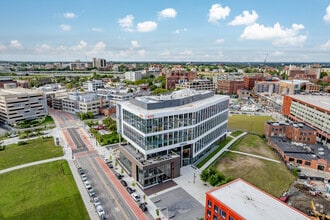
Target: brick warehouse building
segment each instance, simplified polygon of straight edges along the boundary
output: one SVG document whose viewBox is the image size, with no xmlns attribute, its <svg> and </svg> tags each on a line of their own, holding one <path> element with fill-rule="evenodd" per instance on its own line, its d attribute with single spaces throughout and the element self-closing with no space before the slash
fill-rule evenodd
<svg viewBox="0 0 330 220">
<path fill-rule="evenodd" d="M 322 145 L 316 143 L 316 131 L 313 129 L 301 123 L 297 124 L 293 123 L 277 122 L 272 122 L 268 121 L 270 122 L 265 122 L 264 133 L 268 140 L 268 145 L 270 145 L 284 162 L 288 164 L 294 164 L 305 167 L 313 169 L 320 171 L 330 172 L 330 150 L 326 148 Z"/>
<path fill-rule="evenodd" d="M 297 122 L 302 122 L 316 130 L 317 134 L 317 141 L 321 141 L 323 144 L 327 144 L 330 149 L 330 96 L 303 95 L 284 95 L 282 110 L 283 114 L 290 119 Z"/>
<path fill-rule="evenodd" d="M 241 179 L 237 179 L 219 187 L 214 188 L 206 193 L 206 199 L 204 219 L 207 220 L 243 220 L 248 219 L 259 220 L 272 219 L 276 220 L 281 219 L 296 219 L 294 220 L 312 219 L 312 217 L 307 216 L 290 206 L 247 182 Z"/>
</svg>

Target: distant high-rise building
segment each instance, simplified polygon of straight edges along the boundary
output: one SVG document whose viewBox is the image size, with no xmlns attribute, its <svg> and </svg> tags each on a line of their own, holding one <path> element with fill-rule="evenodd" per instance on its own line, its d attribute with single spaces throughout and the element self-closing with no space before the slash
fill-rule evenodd
<svg viewBox="0 0 330 220">
<path fill-rule="evenodd" d="M 107 59 L 99 58 L 93 58 L 93 68 L 102 69 L 103 69 L 107 67 L 106 60 Z"/>
</svg>

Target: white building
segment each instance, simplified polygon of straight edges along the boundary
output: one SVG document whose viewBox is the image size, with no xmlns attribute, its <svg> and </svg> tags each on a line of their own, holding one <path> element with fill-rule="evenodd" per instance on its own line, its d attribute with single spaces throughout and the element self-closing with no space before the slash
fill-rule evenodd
<svg viewBox="0 0 330 220">
<path fill-rule="evenodd" d="M 2 89 L 0 92 L 0 121 L 7 124 L 13 124 L 19 121 L 30 120 L 43 117 L 47 115 L 48 113 L 46 97 L 42 92 L 35 90 L 26 89 L 20 88 L 15 89 Z"/>
<path fill-rule="evenodd" d="M 83 83 L 83 87 L 85 91 L 94 92 L 98 89 L 100 88 L 104 88 L 104 82 L 101 80 L 93 80 L 91 81 L 87 81 Z"/>
<path fill-rule="evenodd" d="M 117 125 L 118 133 L 122 135 L 129 143 L 121 148 L 120 160 L 127 170 L 135 178 L 142 187 L 148 187 L 175 177 L 180 175 L 180 167 L 195 163 L 200 160 L 208 153 L 214 149 L 216 143 L 225 137 L 227 129 L 229 98 L 228 96 L 214 95 L 213 91 L 199 91 L 186 89 L 173 92 L 172 94 L 164 96 L 153 96 L 137 97 L 129 101 L 121 102 L 117 104 Z"/>
<path fill-rule="evenodd" d="M 128 71 L 130 72 L 125 72 L 125 79 L 130 81 L 134 81 L 142 79 L 142 71 Z"/>
</svg>

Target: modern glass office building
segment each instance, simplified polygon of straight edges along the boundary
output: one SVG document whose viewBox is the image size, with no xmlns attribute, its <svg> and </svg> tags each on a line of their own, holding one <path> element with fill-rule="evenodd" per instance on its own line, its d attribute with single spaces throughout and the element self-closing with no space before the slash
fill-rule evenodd
<svg viewBox="0 0 330 220">
<path fill-rule="evenodd" d="M 214 144 L 225 137 L 227 129 L 229 97 L 221 95 L 216 95 L 211 91 L 199 91 L 187 89 L 173 92 L 169 95 L 138 97 L 133 100 L 117 103 L 117 122 L 118 132 L 127 140 L 127 144 L 120 147 L 120 161 L 131 175 L 136 178 L 140 185 L 145 188 L 167 180 L 171 179 L 180 175 L 180 167 L 192 164 L 209 152 Z"/>
</svg>

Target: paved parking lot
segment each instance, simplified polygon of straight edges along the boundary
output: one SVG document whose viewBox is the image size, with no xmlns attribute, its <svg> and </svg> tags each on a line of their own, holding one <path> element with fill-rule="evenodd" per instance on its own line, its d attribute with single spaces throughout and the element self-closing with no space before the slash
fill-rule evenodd
<svg viewBox="0 0 330 220">
<path fill-rule="evenodd" d="M 178 187 L 165 193 L 157 193 L 159 194 L 150 199 L 157 207 L 167 218 L 171 219 L 190 220 L 204 217 L 204 207 L 195 199 L 188 193 L 180 187 Z"/>
</svg>

